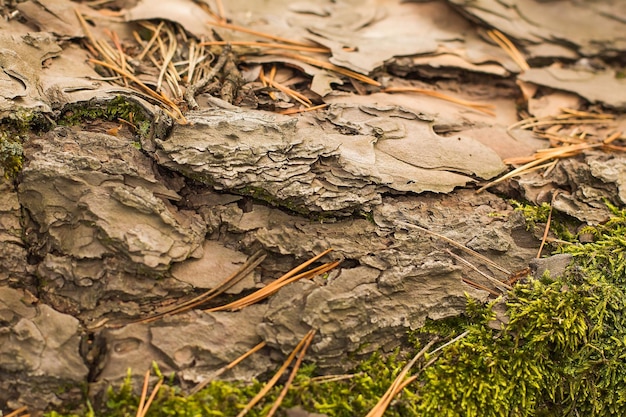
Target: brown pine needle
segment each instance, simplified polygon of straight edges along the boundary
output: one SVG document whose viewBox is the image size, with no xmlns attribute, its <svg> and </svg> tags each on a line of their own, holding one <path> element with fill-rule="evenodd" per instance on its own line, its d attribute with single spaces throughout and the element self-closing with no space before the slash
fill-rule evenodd
<svg viewBox="0 0 626 417">
<path fill-rule="evenodd" d="M 253 35 L 268 39 L 293 45 L 296 45 L 310 48 L 311 44 L 300 42 L 266 33 L 250 29 L 240 26 L 223 22 L 207 22 L 209 25 L 223 28 Z"/>
<path fill-rule="evenodd" d="M 226 305 L 204 310 L 207 312 L 213 312 L 229 310 L 233 311 L 242 309 L 249 306 L 257 303 L 267 298 L 277 292 L 283 287 L 301 279 L 307 278 L 322 274 L 331 270 L 338 266 L 340 264 L 339 260 L 331 263 L 327 263 L 311 270 L 297 275 L 286 278 L 284 276 L 276 280 L 265 287 L 260 289 L 249 295 Z"/>
<path fill-rule="evenodd" d="M 488 33 L 489 37 L 501 47 L 512 59 L 520 68 L 523 72 L 531 68 L 530 67 L 521 53 L 515 45 L 503 34 L 497 30 L 490 30 L 486 33 Z"/>
<path fill-rule="evenodd" d="M 319 105 L 310 107 L 308 107 L 297 109 L 290 109 L 279 112 L 280 114 L 287 115 L 295 114 L 305 112 L 313 111 L 322 109 L 328 107 L 327 103 Z"/>
<path fill-rule="evenodd" d="M 316 331 L 312 329 L 307 333 L 290 354 L 283 364 L 276 373 L 266 384 L 263 388 L 244 408 L 236 417 L 242 417 L 248 413 L 271 389 L 277 382 L 291 363 L 297 354 L 307 342 L 307 341 Z"/>
<path fill-rule="evenodd" d="M 286 383 L 271 408 L 266 417 L 272 417 L 278 409 L 282 403 L 288 391 L 291 386 L 304 357 L 309 346 L 312 341 L 315 334 L 315 330 L 311 330 L 304 338 L 305 342 L 302 348 L 299 353 L 295 364 L 294 365 Z"/>
<path fill-rule="evenodd" d="M 207 41 L 199 43 L 202 46 L 221 46 L 227 44 L 234 46 L 245 46 L 277 49 L 294 50 L 303 52 L 320 53 L 327 53 L 331 51 L 327 48 L 321 47 L 316 47 L 295 45 L 276 43 L 270 43 L 255 41 Z"/>
<path fill-rule="evenodd" d="M 460 262 L 469 267 L 473 270 L 478 273 L 502 291 L 507 290 L 512 290 L 512 287 L 505 283 L 500 281 L 495 278 L 488 275 L 466 260 L 450 251 L 446 250 L 448 254 Z"/>
<path fill-rule="evenodd" d="M 422 349 L 406 364 L 385 393 L 371 411 L 367 415 L 366 417 L 382 417 L 394 397 L 398 395 L 409 383 L 414 381 L 416 377 L 411 377 L 405 380 L 406 376 L 418 359 L 425 355 L 430 347 L 438 340 L 436 338 L 432 340 Z"/>
<path fill-rule="evenodd" d="M 145 392 L 142 390 L 142 395 L 136 416 L 139 417 L 145 417 L 149 408 L 157 394 L 160 388 L 163 383 L 163 379 L 161 377 L 153 389 L 150 396 L 144 404 L 145 397 L 144 393 L 147 393 L 147 384 L 150 373 L 149 370 L 146 375 L 146 379 L 144 381 L 144 388 Z"/>
<path fill-rule="evenodd" d="M 146 26 L 148 25 L 143 25 L 150 30 L 153 30 L 153 35 L 146 45 L 144 47 L 143 51 L 137 56 L 137 60 L 142 61 L 156 40 L 159 36 L 162 28 L 164 24 L 164 21 L 161 21 L 157 27 L 155 29 L 152 25 Z"/>
<path fill-rule="evenodd" d="M 226 278 L 213 288 L 200 295 L 180 304 L 178 304 L 164 311 L 145 318 L 143 318 L 131 323 L 148 323 L 169 315 L 178 314 L 192 309 L 211 300 L 229 289 L 247 276 L 259 265 L 264 261 L 267 255 L 263 250 L 259 250 L 252 255 L 238 270 Z"/>
<path fill-rule="evenodd" d="M 258 344 L 236 359 L 227 365 L 221 368 L 213 373 L 190 391 L 190 394 L 194 394 L 200 391 L 204 388 L 213 380 L 228 370 L 233 368 L 248 357 L 261 349 L 266 346 L 266 342 L 263 341 Z"/>
<path fill-rule="evenodd" d="M 307 107 L 311 107 L 312 103 L 307 97 L 300 93 L 275 81 L 276 67 L 277 66 L 273 66 L 271 70 L 269 78 L 264 75 L 264 71 L 259 73 L 259 78 L 263 84 L 277 89 L 289 96 L 303 105 Z"/>
<path fill-rule="evenodd" d="M 136 415 L 137 417 L 141 417 L 142 415 L 145 401 L 149 384 L 150 370 L 147 370 L 145 376 L 141 394 L 140 399 L 138 406 Z"/>
<path fill-rule="evenodd" d="M 454 240 L 425 228 L 417 225 L 402 221 L 401 220 L 398 224 L 410 229 L 416 229 L 427 233 L 440 239 L 445 241 L 455 247 L 475 257 L 483 262 L 488 265 L 490 265 L 495 268 L 510 276 L 511 272 L 504 268 L 500 266 L 496 263 L 488 258 Z"/>
<path fill-rule="evenodd" d="M 187 122 L 179 107 L 167 97 L 156 92 L 147 86 L 136 77 L 128 72 L 124 71 L 116 65 L 94 59 L 90 59 L 89 61 L 95 64 L 108 68 L 129 79 L 138 85 L 140 89 L 144 91 L 148 95 L 159 102 L 163 105 L 170 108 L 177 116 L 172 117 L 180 123 L 186 124 Z"/>
<path fill-rule="evenodd" d="M 467 284 L 473 287 L 490 293 L 491 296 L 497 297 L 501 295 L 501 293 L 497 292 L 490 288 L 477 283 L 466 278 L 462 278 L 462 281 Z"/>
<path fill-rule="evenodd" d="M 381 92 L 392 93 L 417 93 L 434 97 L 461 105 L 492 116 L 496 116 L 494 111 L 495 106 L 490 104 L 485 104 L 467 101 L 450 96 L 439 92 L 427 90 L 421 88 L 411 87 L 390 87 L 382 89 Z"/>
<path fill-rule="evenodd" d="M 529 169 L 555 158 L 563 158 L 575 155 L 585 150 L 589 149 L 606 147 L 605 143 L 582 143 L 566 146 L 562 146 L 555 148 L 551 148 L 540 150 L 543 152 L 536 152 L 532 158 L 536 158 L 520 167 L 519 167 L 497 179 L 488 183 L 477 190 L 476 193 L 479 193 L 490 187 L 503 181 L 522 174 L 528 172 Z M 510 163 L 512 160 L 506 160 L 505 163 Z"/>
<path fill-rule="evenodd" d="M 365 83 L 376 86 L 380 86 L 380 83 L 366 76 L 342 67 L 304 55 L 286 52 L 277 52 L 276 55 L 297 60 L 311 65 L 330 70 Z"/>
<path fill-rule="evenodd" d="M 27 412 L 28 408 L 27 406 L 23 406 L 6 415 L 3 417 L 19 417 L 17 416 L 23 417 L 27 417 L 29 414 L 22 416 L 19 415 L 25 412 Z"/>
<path fill-rule="evenodd" d="M 542 239 L 536 258 L 540 258 L 541 256 L 542 251 L 545 245 L 550 230 L 551 220 L 553 209 L 553 205 L 551 204 L 546 224 L 542 238 Z M 558 195 L 558 191 L 552 196 L 552 200 L 554 201 L 555 197 Z"/>
<path fill-rule="evenodd" d="M 216 2 L 217 10 L 217 14 L 220 23 L 226 23 L 227 21 L 225 11 L 223 4 L 221 0 L 215 0 Z"/>
</svg>

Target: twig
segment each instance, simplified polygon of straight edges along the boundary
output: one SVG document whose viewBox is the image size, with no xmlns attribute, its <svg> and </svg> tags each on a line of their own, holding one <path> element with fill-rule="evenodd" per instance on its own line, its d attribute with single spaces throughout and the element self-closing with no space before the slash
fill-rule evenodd
<svg viewBox="0 0 626 417">
<path fill-rule="evenodd" d="M 231 51 L 231 45 L 225 45 L 215 65 L 207 75 L 193 84 L 189 86 L 184 94 L 184 99 L 188 104 L 191 109 L 197 109 L 199 106 L 195 99 L 195 95 L 201 90 L 206 87 L 211 80 L 219 73 L 226 62 Z"/>
</svg>

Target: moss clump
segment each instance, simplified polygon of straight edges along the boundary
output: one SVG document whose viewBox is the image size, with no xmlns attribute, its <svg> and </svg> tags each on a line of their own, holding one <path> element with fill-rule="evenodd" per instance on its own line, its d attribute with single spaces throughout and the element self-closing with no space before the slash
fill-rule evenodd
<svg viewBox="0 0 626 417">
<path fill-rule="evenodd" d="M 113 100 L 105 101 L 92 101 L 84 103 L 78 103 L 66 106 L 58 120 L 58 125 L 77 125 L 86 121 L 101 120 L 115 121 L 122 120 L 126 121 L 136 127 L 136 133 L 141 136 L 146 136 L 150 133 L 151 121 L 141 106 L 122 96 L 117 96 Z"/>
<path fill-rule="evenodd" d="M 0 120 L 0 167 L 6 178 L 14 178 L 21 170 L 24 162 L 23 145 L 28 139 L 28 135 L 30 131 L 38 132 L 49 129 L 52 124 L 43 115 L 24 110 L 18 110 L 11 113 L 6 117 Z"/>
<path fill-rule="evenodd" d="M 421 416 L 563 416 L 568 415 L 601 416 L 626 416 L 626 363 L 623 358 L 626 345 L 626 294 L 624 290 L 626 263 L 623 255 L 626 248 L 626 211 L 614 210 L 616 217 L 597 229 L 599 237 L 592 243 L 561 246 L 558 252 L 574 254 L 575 263 L 564 277 L 554 280 L 547 276 L 518 286 L 508 295 L 507 310 L 509 321 L 502 330 L 495 330 L 486 325 L 490 317 L 490 306 L 486 306 L 475 322 L 468 326 L 469 334 L 460 342 L 449 347 L 435 365 L 424 372 L 423 386 L 419 390 L 419 411 Z"/>
</svg>

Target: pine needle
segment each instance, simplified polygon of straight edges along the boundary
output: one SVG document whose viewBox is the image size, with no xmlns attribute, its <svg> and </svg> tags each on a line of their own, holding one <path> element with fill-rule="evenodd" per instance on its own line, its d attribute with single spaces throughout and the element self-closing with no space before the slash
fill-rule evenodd
<svg viewBox="0 0 626 417">
<path fill-rule="evenodd" d="M 328 107 L 327 103 L 319 105 L 310 107 L 308 107 L 297 109 L 290 109 L 279 112 L 280 114 L 287 115 L 295 114 L 305 112 L 313 111 L 322 109 Z"/>
<path fill-rule="evenodd" d="M 293 59 L 318 67 L 327 69 L 373 86 L 381 86 L 380 83 L 366 76 L 328 62 L 320 60 L 304 55 L 286 52 L 278 52 L 273 55 L 281 56 Z"/>
<path fill-rule="evenodd" d="M 497 30 L 490 30 L 486 33 L 488 33 L 489 37 L 501 47 L 512 59 L 520 68 L 523 72 L 531 68 L 530 67 L 521 53 L 513 43 L 503 34 Z"/>
<path fill-rule="evenodd" d="M 3 417 L 27 417 L 31 414 L 22 415 L 20 414 L 27 412 L 28 408 L 27 406 L 23 406 L 19 408 L 10 413 L 7 414 Z"/>
<path fill-rule="evenodd" d="M 200 383 L 190 391 L 190 394 L 194 394 L 200 391 L 208 385 L 212 381 L 219 376 L 225 372 L 233 368 L 248 357 L 261 349 L 266 346 L 266 342 L 263 341 L 258 344 L 236 359 L 227 365 L 214 372 L 210 376 Z"/>
<path fill-rule="evenodd" d="M 331 51 L 327 48 L 321 47 L 304 46 L 278 43 L 271 43 L 255 41 L 206 41 L 199 44 L 203 46 L 220 46 L 228 44 L 235 46 L 245 46 L 277 49 L 294 50 L 303 52 L 320 53 L 327 53 Z"/>
<path fill-rule="evenodd" d="M 485 104 L 468 101 L 460 99 L 438 92 L 415 87 L 390 87 L 382 89 L 381 92 L 390 93 L 415 93 L 430 96 L 458 104 L 492 116 L 496 115 L 494 111 L 495 106 L 490 104 Z"/>
<path fill-rule="evenodd" d="M 163 383 L 163 379 L 161 377 L 153 389 L 150 396 L 146 402 L 147 391 L 149 383 L 150 371 L 148 370 L 145 375 L 144 382 L 140 399 L 137 410 L 136 417 L 145 417 L 145 416 L 157 393 Z"/>
<path fill-rule="evenodd" d="M 297 354 L 302 350 L 303 346 L 307 345 L 311 342 L 309 340 L 315 332 L 314 328 L 308 332 L 293 350 L 283 364 L 276 373 L 266 384 L 263 388 L 244 408 L 236 417 L 243 417 L 266 395 L 277 382 L 291 363 Z"/>
<path fill-rule="evenodd" d="M 426 354 L 428 350 L 437 340 L 436 338 L 432 340 L 422 349 L 406 364 L 385 393 L 372 410 L 368 413 L 366 417 L 382 417 L 393 399 L 396 396 L 410 383 L 414 381 L 416 377 L 411 377 L 406 380 L 404 379 L 408 373 L 415 364 L 417 360 Z"/>
<path fill-rule="evenodd" d="M 267 255 L 264 250 L 259 250 L 252 255 L 238 270 L 226 278 L 213 288 L 198 296 L 192 299 L 174 306 L 166 310 L 149 317 L 143 318 L 132 323 L 146 323 L 151 322 L 166 316 L 182 313 L 207 302 L 223 293 L 246 277 L 259 265 L 264 261 Z"/>
<path fill-rule="evenodd" d="M 312 103 L 307 97 L 300 93 L 294 90 L 279 83 L 274 79 L 276 71 L 276 67 L 272 66 L 272 71 L 269 78 L 264 75 L 264 71 L 259 73 L 259 78 L 261 82 L 265 85 L 276 88 L 285 94 L 289 96 L 303 105 L 307 107 L 311 107 Z"/>
<path fill-rule="evenodd" d="M 282 403 L 287 393 L 293 382 L 302 362 L 307 350 L 311 343 L 315 334 L 315 330 L 311 330 L 303 340 L 306 340 L 300 351 L 297 359 L 294 365 L 286 383 L 271 408 L 266 417 L 272 417 L 278 409 Z"/>
<path fill-rule="evenodd" d="M 550 230 L 552 214 L 553 212 L 553 204 L 550 204 L 550 208 L 548 216 L 544 230 L 541 243 L 538 252 L 536 256 L 537 259 L 540 258 L 545 244 Z M 558 190 L 552 197 L 552 201 L 555 201 L 554 200 L 558 194 Z"/>
<path fill-rule="evenodd" d="M 494 285 L 503 292 L 507 290 L 512 290 L 512 287 L 505 283 L 500 281 L 495 278 L 488 275 L 479 269 L 468 261 L 448 250 L 445 250 L 448 254 L 460 262 L 469 267 L 476 272 L 486 279 Z"/>
<path fill-rule="evenodd" d="M 420 230 L 436 237 L 447 242 L 448 243 L 473 256 L 485 263 L 485 264 L 490 265 L 495 268 L 510 276 L 511 272 L 495 263 L 495 262 L 473 250 L 458 242 L 445 236 L 420 226 L 406 222 L 400 221 L 398 224 L 407 228 Z"/>
<path fill-rule="evenodd" d="M 337 267 L 340 263 L 339 260 L 331 263 L 327 263 L 311 270 L 294 276 L 287 276 L 287 274 L 249 295 L 223 306 L 216 307 L 205 310 L 206 312 L 229 311 L 236 311 L 257 303 L 267 298 L 275 293 L 285 286 L 301 279 L 308 278 L 325 273 Z"/>
<path fill-rule="evenodd" d="M 209 26 L 214 26 L 249 34 L 272 40 L 289 44 L 294 45 L 305 47 L 310 47 L 311 44 L 297 41 L 277 36 L 271 34 L 250 29 L 240 26 L 223 22 L 207 22 Z"/>
</svg>

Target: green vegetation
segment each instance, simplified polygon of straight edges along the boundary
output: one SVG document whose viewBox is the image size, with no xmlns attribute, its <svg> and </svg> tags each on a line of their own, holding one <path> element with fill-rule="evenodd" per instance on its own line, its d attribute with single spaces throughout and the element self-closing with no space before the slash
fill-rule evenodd
<svg viewBox="0 0 626 417">
<path fill-rule="evenodd" d="M 419 371 L 418 380 L 407 387 L 386 412 L 385 416 L 481 416 L 626 416 L 626 258 L 626 211 L 611 207 L 615 216 L 604 225 L 584 228 L 580 231 L 594 236 L 594 241 L 586 244 L 577 243 L 575 235 L 568 233 L 559 237 L 573 242 L 556 247 L 556 252 L 573 254 L 574 262 L 565 276 L 557 279 L 546 276 L 519 284 L 504 299 L 483 305 L 469 298 L 465 316 L 430 322 L 408 338 L 415 349 L 435 335 L 448 340 L 464 331 L 469 332 L 465 337 L 444 349 L 432 364 Z M 407 359 L 397 352 L 386 358 L 376 354 L 362 364 L 349 376 L 331 381 L 314 377 L 316 368 L 310 364 L 301 369 L 283 404 L 283 409 L 299 405 L 309 410 L 337 417 L 366 415 L 390 385 Z M 261 388 L 261 383 L 246 384 L 215 381 L 195 395 L 185 396 L 174 386 L 162 386 L 147 416 L 234 416 Z M 110 390 L 105 410 L 96 415 L 116 416 L 134 415 L 139 399 L 132 393 L 130 379 L 118 390 Z M 496 302 L 506 302 L 508 323 L 496 327 L 487 325 L 495 318 L 492 309 Z M 282 387 L 276 387 L 248 415 L 261 416 L 266 414 Z M 545 207 L 523 206 L 529 222 L 546 220 Z"/>
<path fill-rule="evenodd" d="M 22 110 L 10 113 L 6 118 L 0 120 L 0 167 L 6 178 L 13 178 L 21 171 L 23 164 L 23 144 L 28 138 L 29 131 L 40 131 L 48 129 L 50 124 L 42 115 Z"/>
<path fill-rule="evenodd" d="M 85 103 L 78 103 L 66 106 L 58 121 L 58 125 L 77 125 L 86 121 L 101 120 L 114 121 L 123 120 L 128 122 L 136 127 L 136 133 L 141 136 L 148 135 L 150 131 L 151 121 L 147 116 L 144 110 L 137 104 L 122 96 L 118 96 L 112 100 L 106 101 L 92 101 Z"/>
<path fill-rule="evenodd" d="M 114 99 L 106 102 L 96 102 L 78 103 L 67 106 L 56 122 L 50 119 L 45 114 L 21 110 L 12 112 L 6 117 L 0 120 L 0 172 L 3 171 L 6 178 L 13 178 L 21 171 L 24 162 L 23 145 L 28 139 L 31 133 L 38 134 L 52 129 L 56 123 L 60 125 L 76 125 L 91 120 L 103 120 L 114 121 L 123 120 L 135 126 L 135 133 L 142 138 L 149 135 L 152 123 L 142 108 L 137 104 L 120 95 Z M 140 146 L 138 141 L 134 146 Z"/>
</svg>

